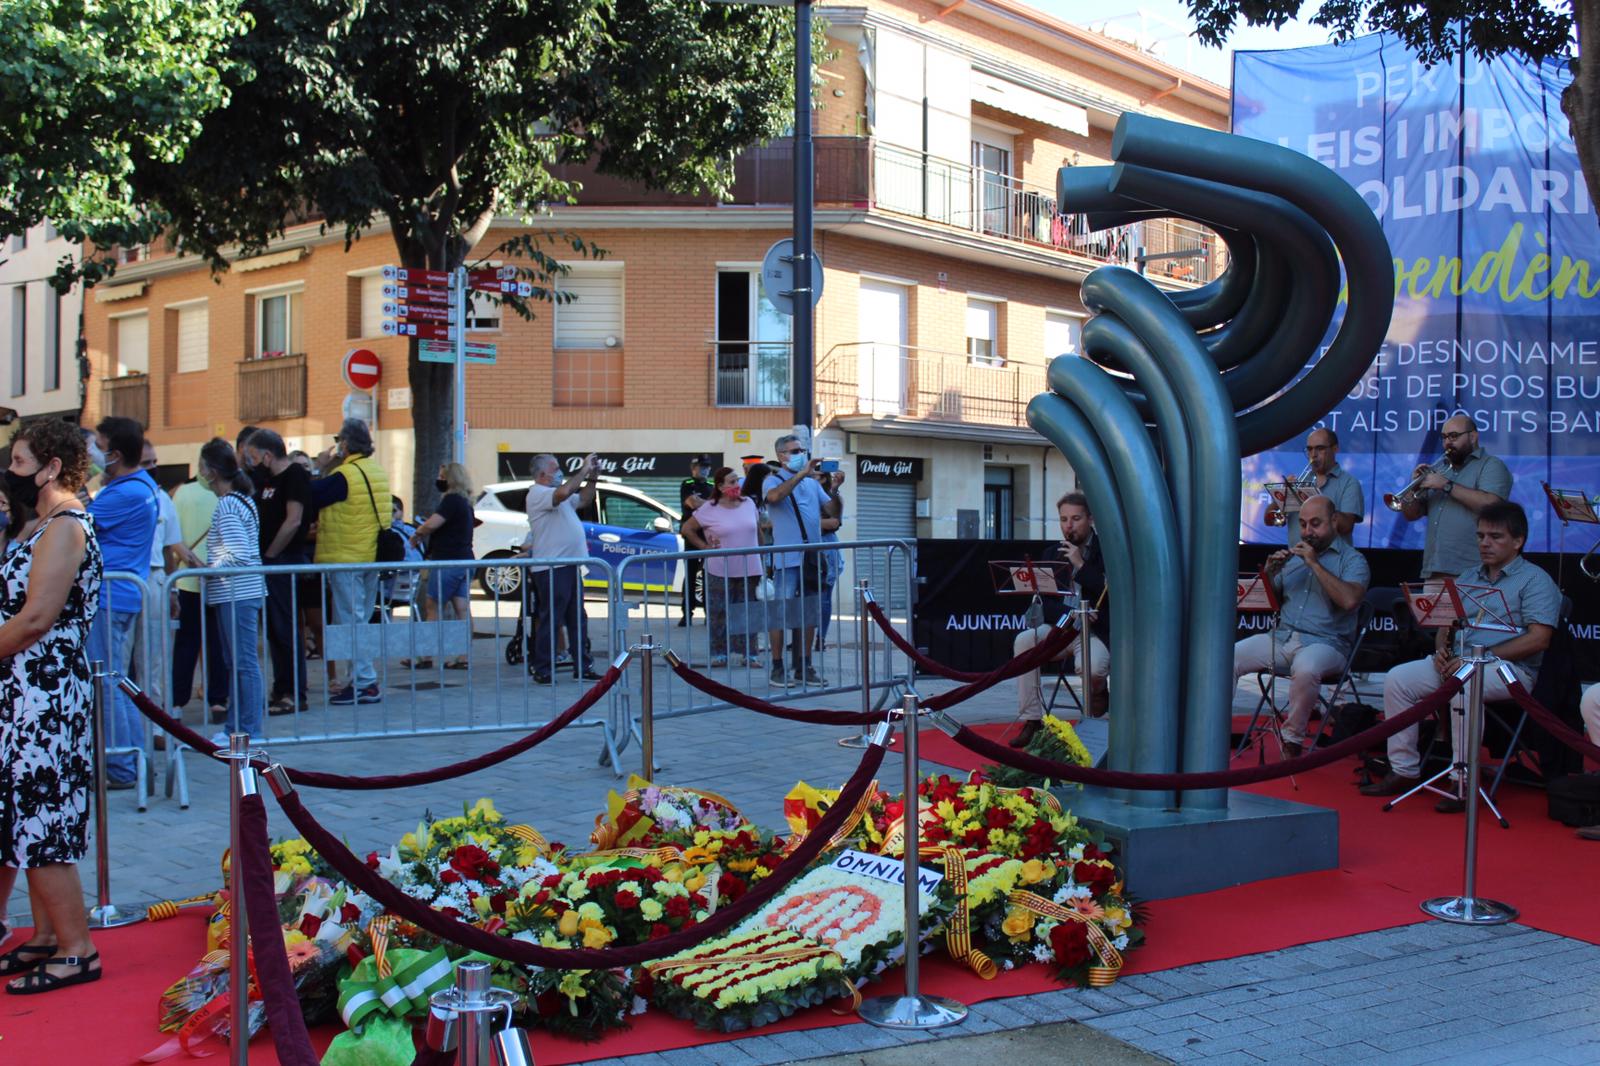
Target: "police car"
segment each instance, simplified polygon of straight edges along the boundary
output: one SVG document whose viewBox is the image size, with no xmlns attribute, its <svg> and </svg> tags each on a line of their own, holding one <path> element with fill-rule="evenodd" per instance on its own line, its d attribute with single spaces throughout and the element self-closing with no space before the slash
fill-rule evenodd
<svg viewBox="0 0 1600 1066">
<path fill-rule="evenodd" d="M 578 512 L 584 528 L 590 557 L 601 559 L 615 566 L 634 556 L 685 551 L 676 512 L 652 497 L 615 479 L 602 476 L 597 483 L 595 500 Z M 534 481 L 520 480 L 488 485 L 475 502 L 474 554 L 483 561 L 512 557 L 527 539 L 526 495 Z M 681 559 L 630 566 L 624 575 L 626 591 L 663 594 L 681 591 L 684 571 Z M 479 582 L 488 595 L 514 599 L 520 594 L 523 571 L 516 567 L 489 567 L 483 571 Z M 604 591 L 608 584 L 603 574 L 585 572 L 584 588 Z"/>
</svg>

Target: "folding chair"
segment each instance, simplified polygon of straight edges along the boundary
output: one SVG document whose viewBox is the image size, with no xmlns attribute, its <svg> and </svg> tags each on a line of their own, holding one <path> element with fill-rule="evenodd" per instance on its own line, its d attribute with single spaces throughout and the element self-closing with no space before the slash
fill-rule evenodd
<svg viewBox="0 0 1600 1066">
<path fill-rule="evenodd" d="M 1513 701 L 1485 703 L 1485 737 L 1492 727 L 1509 736 L 1508 742 L 1487 792 L 1492 801 L 1509 770 L 1515 766 L 1535 780 L 1548 780 L 1562 772 L 1562 768 L 1547 766 L 1545 756 L 1529 747 L 1526 739 L 1529 716 Z M 1559 714 L 1575 705 L 1579 691 L 1573 656 L 1572 639 L 1567 625 L 1572 606 L 1570 597 L 1563 596 L 1560 615 L 1550 646 L 1546 651 L 1533 691 L 1534 698 Z"/>
<path fill-rule="evenodd" d="M 1320 722 L 1316 732 L 1307 736 L 1306 748 L 1315 747 L 1335 717 L 1341 694 L 1348 688 L 1352 697 L 1357 693 L 1352 667 L 1362 646 L 1366 632 L 1376 612 L 1376 607 L 1370 596 L 1357 607 L 1357 634 L 1328 695 L 1323 695 L 1320 686 L 1318 696 Z M 1271 671 L 1257 671 L 1256 679 L 1260 696 L 1252 717 L 1235 752 L 1235 758 L 1243 754 L 1256 741 L 1270 735 L 1276 739 L 1282 755 L 1284 742 L 1282 727 L 1287 715 L 1276 705 L 1275 684 L 1278 677 L 1287 675 Z M 1268 712 L 1266 724 L 1261 723 L 1264 710 Z"/>
</svg>

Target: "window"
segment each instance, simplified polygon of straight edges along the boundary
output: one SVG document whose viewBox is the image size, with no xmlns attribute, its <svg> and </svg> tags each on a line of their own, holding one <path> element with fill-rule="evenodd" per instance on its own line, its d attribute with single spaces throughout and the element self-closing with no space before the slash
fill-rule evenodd
<svg viewBox="0 0 1600 1066">
<path fill-rule="evenodd" d="M 642 531 L 652 531 L 657 518 L 666 517 L 655 508 L 644 502 L 629 496 L 618 493 L 602 491 L 601 498 L 604 508 L 604 524 Z"/>
<path fill-rule="evenodd" d="M 115 339 L 116 347 L 115 358 L 119 376 L 148 373 L 148 314 L 142 312 L 115 318 Z"/>
<path fill-rule="evenodd" d="M 266 358 L 301 352 L 301 313 L 302 291 L 297 289 L 258 294 L 254 296 L 256 311 L 255 358 Z"/>
<path fill-rule="evenodd" d="M 373 338 L 383 336 L 383 307 L 384 301 L 383 290 L 385 281 L 380 272 L 358 276 L 357 280 L 359 287 L 359 317 L 355 336 L 363 338 Z"/>
<path fill-rule="evenodd" d="M 1045 315 L 1044 336 L 1045 347 L 1044 354 L 1046 363 L 1060 355 L 1076 355 L 1080 353 L 1082 316 L 1056 311 L 1047 311 Z"/>
<path fill-rule="evenodd" d="M 782 406 L 790 403 L 791 318 L 778 312 L 761 287 L 758 269 L 729 268 L 717 270 L 715 347 L 716 404 L 720 406 Z"/>
<path fill-rule="evenodd" d="M 14 286 L 11 293 L 11 396 L 22 396 L 26 390 L 27 290 L 25 286 Z"/>
<path fill-rule="evenodd" d="M 45 307 L 43 366 L 43 391 L 53 391 L 61 388 L 61 351 L 62 331 L 61 327 L 62 297 L 60 292 L 47 284 Z"/>
<path fill-rule="evenodd" d="M 984 466 L 984 506 L 982 532 L 983 539 L 1011 539 L 1012 534 L 1014 484 L 1012 468 L 1001 466 Z"/>
<path fill-rule="evenodd" d="M 623 264 L 581 264 L 573 267 L 572 272 L 556 281 L 557 290 L 575 297 L 569 302 L 558 302 L 554 308 L 554 347 L 561 348 L 599 349 L 616 346 L 623 336 Z"/>
<path fill-rule="evenodd" d="M 176 309 L 176 373 L 187 373 L 203 371 L 208 368 L 209 344 L 209 313 L 207 304 L 200 303 Z"/>
<path fill-rule="evenodd" d="M 999 351 L 998 334 L 998 305 L 993 301 L 969 297 L 967 303 L 966 322 L 967 350 L 971 362 L 978 365 L 1001 366 L 1005 362 Z"/>
<path fill-rule="evenodd" d="M 469 332 L 499 330 L 501 326 L 502 305 L 488 293 L 473 291 L 470 295 L 469 300 L 467 328 Z M 620 324 L 617 333 L 620 334 Z"/>
</svg>

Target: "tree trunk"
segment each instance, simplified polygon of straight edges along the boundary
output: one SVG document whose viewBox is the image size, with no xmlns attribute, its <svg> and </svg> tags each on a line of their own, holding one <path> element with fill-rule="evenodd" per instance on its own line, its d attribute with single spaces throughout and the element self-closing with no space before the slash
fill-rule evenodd
<svg viewBox="0 0 1600 1066">
<path fill-rule="evenodd" d="M 1593 210 L 1600 214 L 1600 0 L 1573 0 L 1574 29 L 1577 41 L 1577 59 L 1573 61 L 1574 79 L 1562 94 L 1562 110 L 1566 114 Z M 1592 59 L 1584 54 L 1590 47 L 1598 50 Z"/>
</svg>

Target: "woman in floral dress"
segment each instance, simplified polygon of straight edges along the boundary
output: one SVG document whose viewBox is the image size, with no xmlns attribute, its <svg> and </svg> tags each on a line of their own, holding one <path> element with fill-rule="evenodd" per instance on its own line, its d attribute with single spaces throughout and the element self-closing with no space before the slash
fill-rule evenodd
<svg viewBox="0 0 1600 1066">
<path fill-rule="evenodd" d="M 26 870 L 34 927 L 31 938 L 0 957 L 0 978 L 10 994 L 35 994 L 99 979 L 99 957 L 90 938 L 77 866 L 85 854 L 93 767 L 91 753 L 91 681 L 83 646 L 99 602 L 103 563 L 91 521 L 77 497 L 89 470 L 86 446 L 77 428 L 57 419 L 29 425 L 13 441 L 7 483 L 15 500 L 39 516 L 34 532 L 0 563 L 0 899 L 8 898 L 18 869 Z"/>
</svg>

